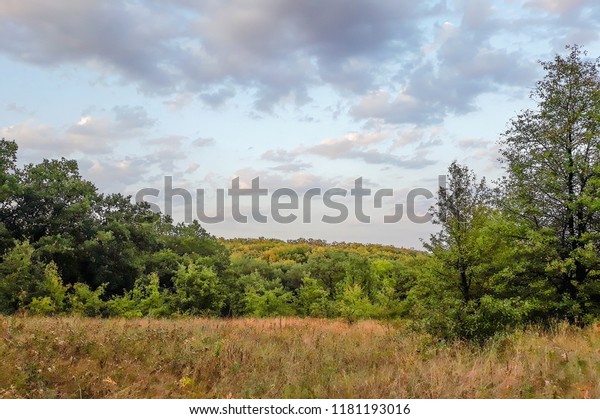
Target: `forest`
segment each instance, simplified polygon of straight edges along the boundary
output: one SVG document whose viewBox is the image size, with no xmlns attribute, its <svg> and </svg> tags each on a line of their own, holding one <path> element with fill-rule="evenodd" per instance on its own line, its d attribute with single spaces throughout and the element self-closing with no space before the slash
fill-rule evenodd
<svg viewBox="0 0 600 419">
<path fill-rule="evenodd" d="M 482 342 L 500 333 L 529 325 L 543 328 L 562 320 L 581 327 L 600 318 L 600 61 L 588 59 L 582 48 L 575 46 L 541 65 L 545 75 L 530 92 L 536 107 L 518 112 L 498 141 L 505 177 L 490 182 L 458 162 L 450 162 L 446 187 L 441 188 L 431 211 L 439 232 L 424 240 L 424 252 L 372 244 L 332 243 L 309 239 L 286 241 L 271 239 L 217 239 L 197 223 L 174 223 L 170 217 L 151 211 L 149 204 L 133 203 L 130 196 L 99 193 L 95 185 L 81 177 L 76 160 L 50 160 L 18 167 L 16 141 L 3 138 L 0 144 L 0 313 L 6 315 L 116 317 L 306 317 L 344 319 L 351 323 L 361 319 L 394 320 L 442 340 L 464 339 Z"/>
</svg>

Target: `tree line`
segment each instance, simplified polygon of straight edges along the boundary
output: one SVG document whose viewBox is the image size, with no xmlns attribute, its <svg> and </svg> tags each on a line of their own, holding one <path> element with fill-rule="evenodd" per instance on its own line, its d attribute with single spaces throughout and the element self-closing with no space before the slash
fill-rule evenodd
<svg viewBox="0 0 600 419">
<path fill-rule="evenodd" d="M 217 316 L 296 316 L 403 319 L 412 327 L 445 339 L 460 338 L 483 340 L 504 330 L 532 323 L 547 324 L 559 318 L 583 325 L 600 317 L 600 61 L 588 60 L 582 48 L 575 46 L 541 65 L 546 73 L 531 92 L 536 108 L 523 111 L 512 120 L 499 142 L 505 176 L 490 184 L 467 167 L 454 162 L 448 168 L 448 184 L 440 189 L 432 214 L 440 229 L 425 242 L 425 253 L 386 246 L 339 243 L 329 244 L 316 240 L 283 241 L 263 239 L 224 240 L 213 237 L 199 223 L 175 224 L 170 217 L 152 212 L 148 204 L 131 202 L 131 198 L 118 194 L 106 195 L 80 176 L 76 161 L 61 159 L 17 167 L 17 142 L 2 139 L 0 146 L 0 313 L 9 314 L 21 312 L 44 315 L 70 314 L 131 317 L 196 315 Z"/>
</svg>

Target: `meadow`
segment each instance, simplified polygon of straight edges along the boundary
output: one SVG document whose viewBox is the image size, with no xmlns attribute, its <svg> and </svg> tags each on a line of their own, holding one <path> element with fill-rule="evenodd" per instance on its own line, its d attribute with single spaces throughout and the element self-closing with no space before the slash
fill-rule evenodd
<svg viewBox="0 0 600 419">
<path fill-rule="evenodd" d="M 14 317 L 0 317 L 0 397 L 7 398 L 596 398 L 600 397 L 600 327 L 592 326 L 582 329 L 560 323 L 546 331 L 533 328 L 500 335 L 482 345 L 458 341 L 442 342 L 426 334 L 408 331 L 400 323 L 289 318 L 255 319 L 108 319 L 69 317 Z"/>
</svg>

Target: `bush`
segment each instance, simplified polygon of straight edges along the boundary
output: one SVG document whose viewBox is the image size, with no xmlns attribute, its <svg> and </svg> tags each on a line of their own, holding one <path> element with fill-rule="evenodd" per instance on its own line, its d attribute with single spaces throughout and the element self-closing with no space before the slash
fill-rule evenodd
<svg viewBox="0 0 600 419">
<path fill-rule="evenodd" d="M 151 317 L 161 317 L 171 314 L 171 309 L 168 296 L 160 290 L 158 274 L 153 273 L 145 277 L 138 278 L 135 283 L 133 290 L 127 292 L 122 296 L 114 297 L 107 302 L 109 315 L 129 318 L 137 318 L 146 316 Z"/>
<path fill-rule="evenodd" d="M 114 296 L 106 302 L 107 312 L 109 316 L 117 317 L 121 317 L 129 319 L 134 318 L 139 318 L 143 316 L 143 314 L 139 307 L 139 302 L 135 300 L 131 292 L 127 292 L 121 296 Z"/>
<path fill-rule="evenodd" d="M 224 303 L 225 297 L 219 280 L 213 269 L 209 267 L 197 265 L 191 261 L 187 266 L 181 265 L 174 279 L 175 291 L 173 298 L 176 309 L 184 314 L 193 315 L 218 315 Z"/>
<path fill-rule="evenodd" d="M 344 287 L 337 303 L 338 313 L 345 319 L 352 322 L 362 319 L 373 318 L 376 314 L 376 308 L 365 294 L 361 286 L 357 284 L 351 285 L 349 284 Z"/>
<path fill-rule="evenodd" d="M 7 314 L 11 314 L 20 309 L 26 308 L 36 296 L 41 296 L 42 280 L 44 277 L 44 265 L 37 261 L 34 257 L 34 248 L 26 241 L 22 242 L 17 242 L 14 247 L 7 251 L 0 266 L 0 312 Z"/>
<path fill-rule="evenodd" d="M 259 317 L 289 316 L 295 314 L 293 307 L 294 298 L 291 292 L 285 291 L 281 285 L 276 285 L 271 289 L 267 289 L 262 285 L 257 286 L 251 286 L 246 292 L 245 300 L 246 302 L 246 310 L 249 315 Z"/>
<path fill-rule="evenodd" d="M 55 263 L 51 262 L 45 267 L 43 281 L 38 292 L 41 295 L 38 297 L 34 297 L 27 307 L 28 311 L 34 314 L 41 315 L 52 315 L 65 312 L 66 308 L 67 293 L 68 287 L 63 285 L 62 279 L 58 273 L 58 269 Z"/>
<path fill-rule="evenodd" d="M 333 309 L 328 291 L 319 285 L 318 281 L 309 277 L 302 278 L 302 285 L 297 292 L 297 302 L 298 312 L 301 316 L 316 317 L 332 317 L 333 313 Z"/>
<path fill-rule="evenodd" d="M 72 292 L 68 296 L 68 303 L 71 313 L 91 317 L 102 315 L 106 310 L 106 304 L 101 298 L 104 293 L 106 288 L 106 284 L 102 285 L 95 290 L 93 292 L 88 285 L 83 283 L 75 283 L 72 288 Z"/>
<path fill-rule="evenodd" d="M 58 311 L 56 306 L 54 302 L 50 297 L 34 297 L 27 307 L 27 310 L 30 314 L 42 316 L 50 316 L 56 314 Z"/>
<path fill-rule="evenodd" d="M 464 339 L 482 343 L 500 333 L 505 332 L 524 322 L 527 314 L 527 305 L 517 298 L 511 299 L 497 298 L 488 295 L 465 303 L 460 296 L 444 289 L 443 283 L 435 285 L 435 282 L 428 282 L 432 287 L 428 289 L 424 288 L 425 283 L 420 283 L 410 291 L 409 297 L 405 303 L 408 307 L 408 312 L 412 320 L 412 327 L 419 331 L 428 333 L 442 340 Z"/>
<path fill-rule="evenodd" d="M 464 316 L 459 317 L 457 332 L 458 337 L 467 339 L 478 342 L 483 342 L 497 334 L 508 331 L 521 323 L 525 312 L 523 306 L 518 298 L 512 299 L 501 299 L 490 296 L 484 296 L 477 301 L 473 301 L 465 306 L 465 312 Z"/>
</svg>

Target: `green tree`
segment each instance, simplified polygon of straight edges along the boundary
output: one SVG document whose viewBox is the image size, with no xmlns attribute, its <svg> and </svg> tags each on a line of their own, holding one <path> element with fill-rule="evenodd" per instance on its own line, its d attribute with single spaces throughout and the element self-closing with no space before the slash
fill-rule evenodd
<svg viewBox="0 0 600 419">
<path fill-rule="evenodd" d="M 554 247 L 558 257 L 548 268 L 548 277 L 565 299 L 571 300 L 576 307 L 572 312 L 589 313 L 600 305 L 598 279 L 600 240 L 600 219 L 598 215 L 600 204 L 600 60 L 586 60 L 586 54 L 579 46 L 567 47 L 567 56 L 557 55 L 552 61 L 540 62 L 547 75 L 537 83 L 530 96 L 538 103 L 535 109 L 525 111 L 513 119 L 501 142 L 503 162 L 508 172 L 505 184 L 504 208 L 524 221 L 533 229 L 550 231 L 554 238 Z"/>
<path fill-rule="evenodd" d="M 84 277 L 87 284 L 94 288 L 107 282 L 107 295 L 123 294 L 123 290 L 132 290 L 136 279 L 145 274 L 151 273 L 153 266 L 148 268 L 148 262 L 153 254 L 165 247 L 161 242 L 161 237 L 170 226 L 167 221 L 151 211 L 146 203 L 131 204 L 131 197 L 118 194 L 101 197 L 94 207 L 94 212 L 97 219 L 97 227 L 86 241 L 78 248 L 79 261 L 74 280 Z"/>
<path fill-rule="evenodd" d="M 7 314 L 11 314 L 20 309 L 24 308 L 31 302 L 34 297 L 38 296 L 42 286 L 42 280 L 44 276 L 44 266 L 34 256 L 34 248 L 27 241 L 18 243 L 4 255 L 2 263 L 0 263 L 0 312 Z"/>
<path fill-rule="evenodd" d="M 454 281 L 449 281 L 439 274 L 447 269 L 441 259 L 431 257 L 423 262 L 419 276 L 417 280 L 407 293 L 406 297 L 400 304 L 400 313 L 409 318 L 414 329 L 427 332 L 441 339 L 453 339 L 461 337 L 459 330 L 459 325 L 466 306 L 460 289 Z"/>
<path fill-rule="evenodd" d="M 434 257 L 438 258 L 446 269 L 442 275 L 447 276 L 450 281 L 454 281 L 458 286 L 465 303 L 473 298 L 474 276 L 474 267 L 478 264 L 481 254 L 477 245 L 481 227 L 484 225 L 490 211 L 489 204 L 490 194 L 483 178 L 479 182 L 474 173 L 465 166 L 461 166 L 456 162 L 452 162 L 448 170 L 447 186 L 441 186 L 439 191 L 436 205 L 432 210 L 433 222 L 441 226 L 440 232 L 431 236 L 430 242 L 424 244 L 425 248 L 433 253 Z"/>
<path fill-rule="evenodd" d="M 528 316 L 529 295 L 523 291 L 528 289 L 531 272 L 526 270 L 534 265 L 530 263 L 521 264 L 530 254 L 520 250 L 523 232 L 519 224 L 513 222 L 492 205 L 491 194 L 483 179 L 478 181 L 473 171 L 454 162 L 449 167 L 448 185 L 441 187 L 436 205 L 432 210 L 435 222 L 441 226 L 440 232 L 432 236 L 430 242 L 424 245 L 433 255 L 425 265 L 421 275 L 407 294 L 407 298 L 400 306 L 411 315 L 415 326 L 444 339 L 463 338 L 482 341 L 497 333 L 520 323 Z M 525 266 L 525 273 L 519 270 Z"/>
<path fill-rule="evenodd" d="M 0 255 L 3 255 L 12 245 L 13 236 L 11 232 L 7 227 L 4 222 L 10 216 L 13 209 L 14 200 L 18 192 L 18 180 L 16 173 L 17 146 L 15 142 L 2 139 L 0 142 Z"/>
<path fill-rule="evenodd" d="M 16 175 L 17 165 L 16 167 L 17 152 L 18 148 L 16 143 L 13 141 L 8 141 L 3 138 L 0 141 L 0 212 L 3 216 L 2 219 L 6 215 L 5 211 L 9 209 L 11 203 L 14 198 L 18 182 L 18 179 Z"/>
<path fill-rule="evenodd" d="M 162 237 L 165 247 L 180 255 L 195 255 L 205 258 L 205 262 L 212 265 L 217 274 L 221 275 L 229 265 L 229 253 L 225 246 L 217 240 L 200 225 L 196 219 L 192 223 L 188 224 L 180 223 L 169 227 Z"/>
<path fill-rule="evenodd" d="M 47 263 L 52 261 L 56 263 L 66 283 L 73 283 L 81 277 L 81 266 L 85 260 L 81 247 L 86 240 L 93 236 L 98 221 L 94 211 L 99 197 L 93 184 L 81 178 L 76 160 L 45 160 L 38 165 L 30 164 L 16 171 L 18 188 L 9 208 L 3 215 L 3 223 L 12 236 L 19 240 L 28 240 L 35 249 L 40 259 Z"/>
<path fill-rule="evenodd" d="M 247 290 L 251 287 L 256 287 L 265 281 L 258 271 L 251 272 L 251 273 L 242 275 L 234 269 L 230 269 L 224 276 L 222 280 L 225 301 L 220 315 L 228 317 L 237 316 L 242 316 L 247 314 L 247 307 L 245 298 Z"/>
<path fill-rule="evenodd" d="M 2 255 L 13 246 L 14 240 L 11 233 L 1 221 L 0 223 L 0 262 L 2 259 Z"/>
<path fill-rule="evenodd" d="M 15 238 L 26 239 L 33 243 L 45 236 L 61 235 L 81 242 L 88 237 L 88 233 L 95 223 L 93 215 L 93 205 L 99 199 L 94 185 L 80 177 L 77 161 L 63 159 L 59 160 L 45 160 L 41 163 L 36 165 L 30 164 L 17 171 L 20 185 L 19 193 L 16 197 L 14 208 L 6 219 L 5 223 L 10 230 L 14 232 Z"/>
</svg>

